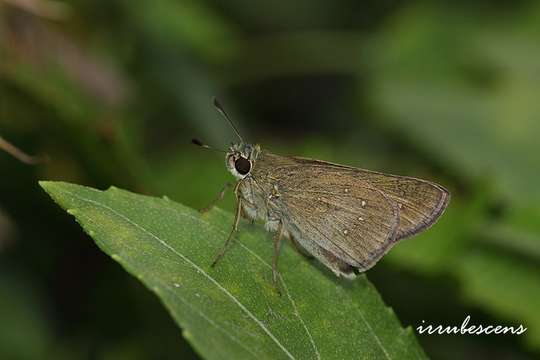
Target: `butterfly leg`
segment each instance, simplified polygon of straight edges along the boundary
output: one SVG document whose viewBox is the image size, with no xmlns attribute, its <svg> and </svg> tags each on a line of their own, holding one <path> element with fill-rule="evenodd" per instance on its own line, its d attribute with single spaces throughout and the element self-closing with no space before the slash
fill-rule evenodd
<svg viewBox="0 0 540 360">
<path fill-rule="evenodd" d="M 229 246 L 234 234 L 237 232 L 241 213 L 242 205 L 242 200 L 239 195 L 237 190 L 239 186 L 235 186 L 235 192 L 237 201 L 236 202 L 236 207 L 234 223 L 230 233 L 225 243 L 221 249 L 215 257 L 211 265 L 213 268 L 216 264 L 222 258 Z"/>
<path fill-rule="evenodd" d="M 223 199 L 226 192 L 226 191 L 230 189 L 233 183 L 227 182 L 216 198 L 205 207 L 199 210 L 201 214 L 202 213 L 205 213 L 211 210 L 217 203 Z"/>
<path fill-rule="evenodd" d="M 256 198 L 255 197 L 253 190 L 253 182 L 249 182 L 250 191 L 252 200 Z M 250 221 L 253 226 L 254 226 L 256 217 L 252 217 Z M 252 203 L 248 202 L 249 205 L 253 207 L 255 206 Z"/>
<path fill-rule="evenodd" d="M 281 246 L 281 242 L 283 237 L 284 227 L 282 222 L 280 219 L 279 223 L 278 228 L 274 236 L 273 241 L 274 253 L 272 265 L 272 277 L 274 285 L 279 293 L 280 292 L 278 281 L 278 275 L 277 264 Z"/>
</svg>

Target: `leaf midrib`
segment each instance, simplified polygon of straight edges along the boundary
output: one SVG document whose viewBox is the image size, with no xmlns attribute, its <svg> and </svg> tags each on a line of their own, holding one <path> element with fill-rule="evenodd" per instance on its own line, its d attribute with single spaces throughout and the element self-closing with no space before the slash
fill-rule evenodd
<svg viewBox="0 0 540 360">
<path fill-rule="evenodd" d="M 186 262 L 195 269 L 220 290 L 231 300 L 258 325 L 283 352 L 291 359 L 296 359 L 265 325 L 235 297 L 226 289 L 200 267 L 163 240 L 158 236 L 149 230 L 133 221 L 125 215 L 106 205 L 97 201 L 83 197 L 75 193 L 62 189 L 59 191 L 85 202 L 95 205 L 109 211 L 114 215 L 122 219 L 131 225 L 139 229 L 151 237 L 158 241 L 159 244 L 167 249 Z M 293 307 L 294 312 L 305 330 L 317 358 L 320 359 L 320 354 L 312 336 L 307 326 L 301 316 L 281 274 L 278 274 L 286 292 L 287 296 Z M 378 336 L 369 323 L 360 309 L 358 309 L 360 317 L 375 340 L 377 344 L 388 360 L 392 360 L 389 354 L 382 344 Z M 259 256 L 245 245 L 239 241 L 237 243 L 246 251 L 265 266 L 271 269 L 271 266 Z M 226 333 L 220 326 L 211 321 L 192 305 L 188 304 L 195 311 L 220 331 Z M 207 224 L 212 227 L 212 224 L 200 218 L 187 214 L 182 213 L 181 215 Z M 98 190 L 89 188 L 90 190 L 103 195 L 103 192 Z M 176 292 L 172 291 L 183 302 L 188 303 L 183 299 Z M 170 287 L 165 285 L 168 291 L 171 291 Z M 230 338 L 237 343 L 240 342 L 236 339 Z M 225 234 L 221 229 L 214 229 Z M 254 353 L 242 346 L 246 350 L 252 354 Z M 171 208 L 164 208 L 168 210 L 175 210 Z"/>
<path fill-rule="evenodd" d="M 107 210 L 148 235 L 155 239 L 163 246 L 186 262 L 195 269 L 226 295 L 263 330 L 278 347 L 291 359 L 296 359 L 284 346 L 266 326 L 233 295 L 200 267 L 175 249 L 153 233 L 112 208 L 106 205 L 93 200 L 82 197 L 74 193 L 64 190 L 59 190 L 62 192 L 82 201 L 90 203 Z M 101 192 L 94 190 L 99 193 Z"/>
</svg>

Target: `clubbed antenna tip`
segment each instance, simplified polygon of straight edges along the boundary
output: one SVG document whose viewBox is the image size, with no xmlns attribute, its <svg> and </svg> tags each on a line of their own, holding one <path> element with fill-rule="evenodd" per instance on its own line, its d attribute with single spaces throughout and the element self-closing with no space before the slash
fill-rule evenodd
<svg viewBox="0 0 540 360">
<path fill-rule="evenodd" d="M 240 134 L 237 128 L 229 117 L 227 113 L 225 111 L 223 107 L 216 97 L 213 97 L 213 102 L 214 106 L 223 117 L 224 117 L 231 127 L 242 143 L 244 143 L 243 139 Z"/>
<path fill-rule="evenodd" d="M 192 144 L 203 147 L 204 145 L 201 141 L 195 138 L 194 138 L 191 140 Z"/>
</svg>

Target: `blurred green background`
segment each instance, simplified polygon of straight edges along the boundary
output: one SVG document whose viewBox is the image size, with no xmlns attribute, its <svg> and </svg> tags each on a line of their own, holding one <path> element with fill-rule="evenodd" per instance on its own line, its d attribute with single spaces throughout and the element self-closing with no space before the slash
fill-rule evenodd
<svg viewBox="0 0 540 360">
<path fill-rule="evenodd" d="M 521 336 L 417 335 L 421 344 L 433 359 L 531 359 L 540 356 L 540 5 L 535 1 L 362 1 L 348 0 L 248 1 L 124 0 L 92 1 L 0 0 L 0 136 L 32 154 L 47 155 L 49 161 L 30 167 L 0 151 L 0 359 L 181 359 L 198 358 L 157 299 L 97 248 L 91 239 L 37 186 L 37 179 L 62 180 L 102 188 L 112 185 L 141 193 L 167 197 L 194 207 L 206 205 L 230 178 L 221 155 L 189 145 L 193 136 L 222 149 L 236 138 L 210 104 L 216 94 L 247 139 L 277 153 L 307 156 L 370 169 L 434 180 L 449 188 L 453 196 L 447 212 L 432 230 L 398 245 L 367 275 L 405 326 L 418 327 L 423 319 L 429 324 L 458 325 L 470 314 L 472 324 L 525 326 L 529 330 Z M 233 198 L 229 195 L 221 206 L 231 210 Z"/>
</svg>

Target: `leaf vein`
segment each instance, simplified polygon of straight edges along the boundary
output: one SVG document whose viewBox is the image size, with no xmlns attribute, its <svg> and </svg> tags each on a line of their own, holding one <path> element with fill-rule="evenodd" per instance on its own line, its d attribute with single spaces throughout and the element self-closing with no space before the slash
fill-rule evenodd
<svg viewBox="0 0 540 360">
<path fill-rule="evenodd" d="M 283 285 L 286 293 L 292 305 L 295 314 L 301 323 L 306 332 L 317 358 L 317 359 L 321 360 L 320 354 L 312 336 L 305 323 L 299 313 L 295 303 L 281 274 L 277 273 Z M 255 253 L 250 249 L 239 241 L 238 242 L 242 248 L 243 248 L 262 263 L 271 269 L 271 266 Z"/>
<path fill-rule="evenodd" d="M 279 348 L 291 359 L 296 359 L 260 320 L 233 295 L 200 267 L 188 258 L 179 252 L 159 237 L 150 231 L 114 209 L 106 205 L 91 199 L 84 198 L 74 193 L 64 190 L 60 190 L 60 191 L 68 194 L 75 198 L 95 205 L 103 208 L 111 212 L 125 221 L 151 236 L 159 242 L 163 246 L 175 254 L 194 268 L 225 294 L 262 329 Z"/>
<path fill-rule="evenodd" d="M 163 283 L 160 284 L 187 306 L 213 326 L 219 331 L 221 332 L 231 339 L 232 341 L 236 343 L 242 348 L 248 352 L 256 358 L 260 358 L 257 354 L 247 347 L 244 346 L 237 338 L 232 335 L 219 325 L 197 308 L 191 304 L 186 300 L 176 291 L 172 288 Z"/>
</svg>

